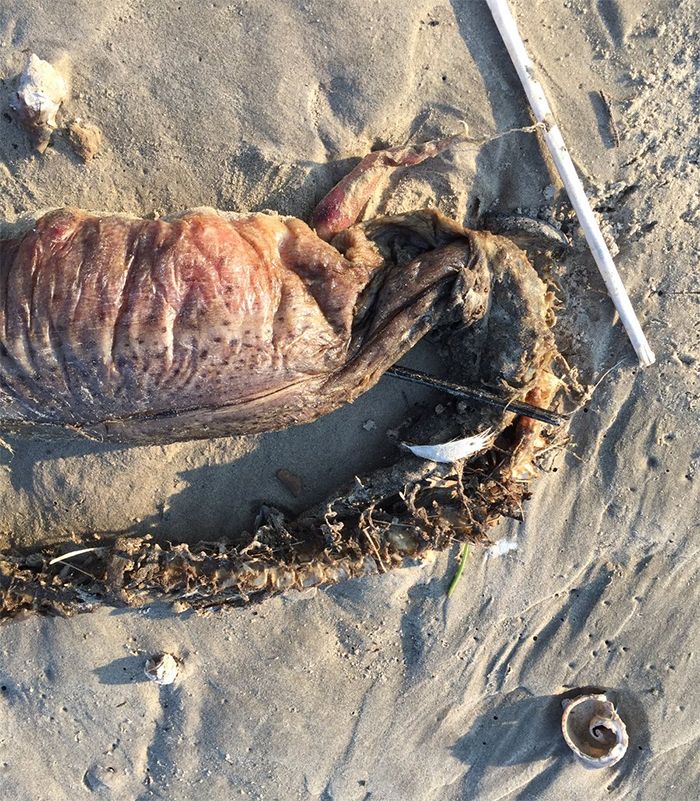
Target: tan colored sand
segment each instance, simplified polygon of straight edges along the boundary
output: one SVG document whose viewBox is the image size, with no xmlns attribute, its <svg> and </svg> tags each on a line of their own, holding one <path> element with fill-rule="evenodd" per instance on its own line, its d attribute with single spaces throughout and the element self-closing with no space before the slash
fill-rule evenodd
<svg viewBox="0 0 700 801">
<path fill-rule="evenodd" d="M 0 794 L 9 801 L 84 797 L 193 799 L 479 799 L 694 799 L 697 795 L 697 631 L 698 298 L 699 207 L 698 200 L 700 34 L 694 0 L 515 2 L 525 37 L 543 72 L 570 148 L 608 229 L 617 237 L 619 265 L 660 363 L 640 372 L 581 242 L 554 270 L 566 302 L 563 331 L 587 381 L 618 364 L 574 423 L 570 450 L 538 484 L 524 524 L 502 526 L 498 534 L 517 541 L 518 549 L 498 558 L 473 549 L 462 584 L 448 605 L 444 594 L 454 556 L 302 597 L 295 595 L 207 617 L 175 616 L 166 609 L 99 613 L 70 620 L 28 619 L 3 628 L 0 644 Z M 84 165 L 61 139 L 40 158 L 11 119 L 0 116 L 0 215 L 6 217 L 63 204 L 136 213 L 163 213 L 200 205 L 308 215 L 316 199 L 371 146 L 456 132 L 464 119 L 475 139 L 530 124 L 522 96 L 482 2 L 241 0 L 222 2 L 67 4 L 6 0 L 0 8 L 0 97 L 5 110 L 27 50 L 71 63 L 72 114 L 101 126 L 104 150 Z M 251 519 L 259 500 L 301 507 L 331 486 L 392 457 L 386 434 L 415 402 L 435 400 L 386 380 L 358 403 L 308 427 L 261 437 L 138 449 L 8 439 L 0 473 L 0 533 L 4 541 L 27 545 L 157 525 L 165 536 L 196 539 L 233 533 Z M 533 134 L 512 134 L 402 174 L 368 213 L 434 203 L 462 219 L 487 209 L 540 211 L 561 198 Z M 631 735 L 630 755 L 615 769 L 590 774 L 573 764 L 557 732 L 559 693 L 582 684 L 614 689 Z M 141 672 L 147 655 L 166 650 L 184 658 L 183 678 L 173 688 L 157 688 Z M 307 490 L 296 500 L 274 476 L 280 467 L 301 475 Z M 617 148 L 599 90 L 609 97 L 621 140 Z M 431 365 L 429 347 L 415 357 Z"/>
</svg>

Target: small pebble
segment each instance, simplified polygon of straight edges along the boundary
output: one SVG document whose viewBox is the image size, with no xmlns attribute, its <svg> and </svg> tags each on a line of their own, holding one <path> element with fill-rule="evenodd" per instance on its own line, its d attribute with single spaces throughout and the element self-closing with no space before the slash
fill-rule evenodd
<svg viewBox="0 0 700 801">
<path fill-rule="evenodd" d="M 295 497 L 299 497 L 303 490 L 303 481 L 300 476 L 286 469 L 282 468 L 276 471 L 276 477 L 285 488 Z"/>
<path fill-rule="evenodd" d="M 369 431 L 374 430 L 376 429 L 376 425 L 375 421 L 370 419 L 365 422 L 362 427 L 365 431 Z"/>
</svg>

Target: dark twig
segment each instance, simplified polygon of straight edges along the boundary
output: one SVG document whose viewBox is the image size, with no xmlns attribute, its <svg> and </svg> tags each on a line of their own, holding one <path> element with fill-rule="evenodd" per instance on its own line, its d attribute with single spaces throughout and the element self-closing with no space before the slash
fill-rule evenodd
<svg viewBox="0 0 700 801">
<path fill-rule="evenodd" d="M 608 116 L 610 130 L 612 141 L 615 147 L 620 147 L 620 137 L 614 117 L 610 98 L 603 90 L 599 90 L 599 94 L 603 103 Z"/>
<path fill-rule="evenodd" d="M 386 371 L 387 375 L 404 380 L 428 386 L 454 396 L 491 406 L 523 416 L 529 417 L 549 425 L 558 426 L 567 421 L 566 417 L 551 411 L 520 401 L 512 401 L 503 399 L 483 389 L 467 387 L 437 378 L 422 372 L 399 366 L 393 366 Z"/>
</svg>

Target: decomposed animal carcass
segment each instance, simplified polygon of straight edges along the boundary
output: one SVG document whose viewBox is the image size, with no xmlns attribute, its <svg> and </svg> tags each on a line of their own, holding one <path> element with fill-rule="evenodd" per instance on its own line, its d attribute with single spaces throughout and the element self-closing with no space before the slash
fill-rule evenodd
<svg viewBox="0 0 700 801">
<path fill-rule="evenodd" d="M 309 225 L 299 219 L 267 213 L 240 214 L 200 208 L 154 220 L 62 208 L 4 228 L 0 248 L 0 429 L 52 435 L 57 431 L 124 443 L 149 443 L 267 431 L 314 420 L 363 394 L 422 337 L 430 332 L 445 355 L 452 381 L 489 387 L 506 397 L 547 407 L 561 385 L 554 368 L 559 356 L 551 328 L 553 296 L 526 256 L 509 238 L 467 229 L 433 208 L 357 222 L 377 184 L 397 167 L 413 165 L 439 154 L 454 138 L 370 153 L 320 202 Z M 29 608 L 62 612 L 92 608 L 96 601 L 136 605 L 167 597 L 196 608 L 340 580 L 372 570 L 381 571 L 456 541 L 481 540 L 502 514 L 520 518 L 535 454 L 545 446 L 542 423 L 507 412 L 494 414 L 455 404 L 448 414 L 424 416 L 410 423 L 411 442 L 443 442 L 489 430 L 482 453 L 456 465 L 427 462 L 408 452 L 295 516 L 263 506 L 254 529 L 231 541 L 190 545 L 131 535 L 70 558 L 81 571 L 58 573 L 56 552 L 0 557 L 0 615 Z"/>
<path fill-rule="evenodd" d="M 199 208 L 154 220 L 62 208 L 4 229 L 0 254 L 0 429 L 61 428 L 100 439 L 127 442 L 156 442 L 265 431 L 311 421 L 364 393 L 427 332 L 446 325 L 454 330 L 450 343 L 457 371 L 545 402 L 553 343 L 548 324 L 548 291 L 522 252 L 505 238 L 466 229 L 434 209 L 356 222 L 378 180 L 399 166 L 416 164 L 446 148 L 450 139 L 370 153 L 317 207 L 310 227 L 300 219 L 260 213 L 242 214 Z M 459 335 L 477 323 L 481 334 L 478 352 L 471 338 Z"/>
</svg>

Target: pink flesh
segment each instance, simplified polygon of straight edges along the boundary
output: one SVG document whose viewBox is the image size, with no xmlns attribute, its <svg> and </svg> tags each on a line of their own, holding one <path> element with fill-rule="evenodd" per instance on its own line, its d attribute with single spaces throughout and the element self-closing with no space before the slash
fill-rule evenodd
<svg viewBox="0 0 700 801">
<path fill-rule="evenodd" d="M 348 348 L 356 299 L 370 277 L 371 265 L 350 262 L 298 220 L 259 215 L 229 221 L 213 212 L 193 212 L 169 222 L 93 216 L 80 211 L 62 210 L 43 217 L 23 239 L 0 242 L 0 390 L 0 418 L 19 413 L 25 418 L 83 422 L 135 414 L 219 406 L 271 393 L 314 376 L 324 376 L 343 363 Z"/>
<path fill-rule="evenodd" d="M 376 189 L 380 181 L 385 179 L 397 168 L 405 166 L 413 166 L 437 155 L 463 137 L 453 136 L 444 139 L 431 141 L 415 146 L 398 147 L 370 153 L 321 200 L 313 215 L 312 226 L 320 238 L 329 241 L 337 234 L 354 224 L 359 218 Z"/>
<path fill-rule="evenodd" d="M 321 201 L 314 216 L 315 233 L 300 220 L 260 214 L 229 218 L 212 210 L 194 210 L 171 220 L 138 220 L 63 209 L 41 217 L 32 231 L 16 239 L 0 241 L 0 427 L 43 422 L 77 428 L 90 435 L 122 441 L 159 441 L 271 430 L 314 419 L 359 396 L 435 324 L 456 299 L 452 290 L 458 283 L 466 301 L 469 287 L 480 287 L 474 298 L 489 290 L 484 263 L 473 255 L 479 250 L 478 237 L 430 210 L 378 222 L 389 229 L 416 226 L 429 252 L 402 267 L 385 258 L 355 222 L 380 180 L 398 167 L 417 164 L 440 153 L 460 136 L 370 154 Z"/>
</svg>

